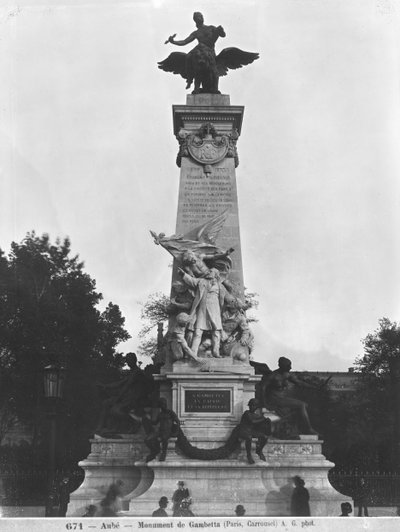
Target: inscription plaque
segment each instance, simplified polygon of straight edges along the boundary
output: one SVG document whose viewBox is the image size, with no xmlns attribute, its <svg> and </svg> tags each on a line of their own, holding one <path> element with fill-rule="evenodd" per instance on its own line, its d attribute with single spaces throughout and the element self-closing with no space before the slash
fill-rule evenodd
<svg viewBox="0 0 400 532">
<path fill-rule="evenodd" d="M 231 412 L 231 390 L 207 390 L 185 390 L 185 411 L 188 412 Z"/>
</svg>

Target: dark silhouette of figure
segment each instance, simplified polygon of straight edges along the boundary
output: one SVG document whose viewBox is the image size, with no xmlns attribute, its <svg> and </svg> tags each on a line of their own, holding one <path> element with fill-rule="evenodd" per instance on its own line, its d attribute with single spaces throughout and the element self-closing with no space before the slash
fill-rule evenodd
<svg viewBox="0 0 400 532">
<path fill-rule="evenodd" d="M 262 413 L 257 411 L 261 405 L 257 399 L 251 399 L 248 404 L 250 410 L 246 410 L 243 414 L 240 422 L 238 435 L 240 439 L 245 441 L 245 446 L 247 455 L 247 459 L 250 464 L 254 464 L 255 463 L 251 453 L 252 437 L 257 437 L 256 452 L 261 460 L 265 461 L 266 459 L 263 453 L 263 449 L 271 432 L 271 424 L 269 419 L 264 417 Z"/>
<path fill-rule="evenodd" d="M 152 517 L 168 517 L 168 513 L 164 510 L 167 508 L 169 502 L 167 497 L 165 496 L 164 496 L 160 498 L 159 503 L 159 508 L 152 513 Z"/>
<path fill-rule="evenodd" d="M 198 39 L 198 45 L 187 54 L 185 62 L 186 72 L 186 80 L 187 82 L 186 89 L 190 88 L 194 78 L 196 70 L 202 67 L 207 67 L 208 74 L 207 79 L 208 83 L 204 83 L 209 90 L 207 92 L 218 93 L 218 72 L 216 63 L 215 44 L 219 37 L 224 37 L 226 35 L 222 26 L 205 26 L 203 15 L 198 12 L 194 12 L 193 17 L 197 29 L 189 35 L 186 39 L 178 41 L 174 40 L 176 34 L 170 36 L 166 42 L 179 46 L 183 46 L 192 42 Z M 194 94 L 200 92 L 200 83 L 195 82 Z"/>
<path fill-rule="evenodd" d="M 68 507 L 69 502 L 70 502 L 69 479 L 68 477 L 63 477 L 60 483 L 59 484 L 59 516 L 61 517 L 65 517 Z"/>
<path fill-rule="evenodd" d="M 59 488 L 58 484 L 55 479 L 53 482 L 48 496 L 46 502 L 45 517 L 59 517 L 60 500 L 59 493 Z"/>
<path fill-rule="evenodd" d="M 165 43 L 170 43 L 179 46 L 183 46 L 197 40 L 198 44 L 187 54 L 176 52 L 171 53 L 168 58 L 158 63 L 160 69 L 180 75 L 187 81 L 186 89 L 190 88 L 194 79 L 194 89 L 192 94 L 203 93 L 220 94 L 218 88 L 219 76 L 226 75 L 229 69 L 236 69 L 251 63 L 260 56 L 256 53 L 245 52 L 237 48 L 231 47 L 224 49 L 216 57 L 215 44 L 219 37 L 225 37 L 225 32 L 222 26 L 205 26 L 203 15 L 195 11 L 193 18 L 197 29 L 184 40 L 175 40 L 176 34 L 169 37 Z"/>
<path fill-rule="evenodd" d="M 357 488 L 354 500 L 354 506 L 358 508 L 358 517 L 362 516 L 364 511 L 364 516 L 369 516 L 368 509 L 367 505 L 368 489 L 365 479 L 361 477 Z"/>
<path fill-rule="evenodd" d="M 146 458 L 146 463 L 152 460 L 161 452 L 159 459 L 161 461 L 165 461 L 169 439 L 177 434 L 180 424 L 180 422 L 175 412 L 167 408 L 167 400 L 164 398 L 160 398 L 158 403 L 160 411 L 157 417 L 153 422 L 153 424 L 159 424 L 158 432 L 157 430 L 154 435 L 146 439 L 146 444 L 149 448 L 151 452 Z"/>
<path fill-rule="evenodd" d="M 96 515 L 97 510 L 97 506 L 92 504 L 86 507 L 86 511 L 84 515 L 81 517 L 95 517 Z"/>
<path fill-rule="evenodd" d="M 113 517 L 117 516 L 122 508 L 122 497 L 121 499 L 123 481 L 117 480 L 115 483 L 111 484 L 105 497 L 100 504 L 101 509 L 99 515 L 101 517 Z"/>
<path fill-rule="evenodd" d="M 128 353 L 126 356 L 126 362 L 130 370 L 128 375 L 117 381 L 107 384 L 98 384 L 99 388 L 107 397 L 103 402 L 103 407 L 97 427 L 94 431 L 98 434 L 104 434 L 116 432 L 128 432 L 127 428 L 128 422 L 131 430 L 140 427 L 140 421 L 143 414 L 143 408 L 150 405 L 151 399 L 151 395 L 154 385 L 154 381 L 151 375 L 145 373 L 137 364 L 137 358 L 135 353 Z"/>
<path fill-rule="evenodd" d="M 271 372 L 263 377 L 261 394 L 263 398 L 263 406 L 275 411 L 282 417 L 287 417 L 288 411 L 294 414 L 302 434 L 317 434 L 317 432 L 312 428 L 307 411 L 307 404 L 303 401 L 293 398 L 288 395 L 288 386 L 291 383 L 297 386 L 308 388 L 317 388 L 310 384 L 295 376 L 290 374 L 292 366 L 291 361 L 285 357 L 280 357 L 278 361 L 278 369 Z"/>
<path fill-rule="evenodd" d="M 244 506 L 239 504 L 239 505 L 236 506 L 235 511 L 236 516 L 239 517 L 244 516 L 246 511 L 244 507 Z"/>
<path fill-rule="evenodd" d="M 187 498 L 182 500 L 176 514 L 177 517 L 193 517 L 196 515 L 190 510 L 191 498 Z"/>
<path fill-rule="evenodd" d="M 340 517 L 348 517 L 351 512 L 353 511 L 351 504 L 348 502 L 343 502 L 345 503 L 341 503 L 341 513 Z"/>
<path fill-rule="evenodd" d="M 181 502 L 185 499 L 189 499 L 190 496 L 188 488 L 185 487 L 185 483 L 182 481 L 177 482 L 178 487 L 173 494 L 172 498 L 173 506 L 173 517 L 178 516 L 178 512 L 180 508 Z"/>
<path fill-rule="evenodd" d="M 293 480 L 295 487 L 292 494 L 291 501 L 291 516 L 309 516 L 311 515 L 310 511 L 309 500 L 310 499 L 308 490 L 305 487 L 305 483 L 303 479 L 298 476 L 294 476 Z"/>
</svg>

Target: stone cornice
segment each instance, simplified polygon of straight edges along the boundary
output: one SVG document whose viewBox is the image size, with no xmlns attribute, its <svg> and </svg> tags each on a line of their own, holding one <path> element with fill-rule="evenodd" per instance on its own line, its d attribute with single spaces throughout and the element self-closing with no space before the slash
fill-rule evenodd
<svg viewBox="0 0 400 532">
<path fill-rule="evenodd" d="M 197 129 L 203 122 L 212 122 L 217 129 L 219 125 L 224 129 L 229 130 L 235 128 L 240 136 L 244 111 L 244 106 L 221 106 L 217 107 L 203 106 L 173 105 L 173 121 L 174 133 L 176 136 L 181 128 L 189 129 L 189 124 L 193 124 L 193 129 Z"/>
</svg>

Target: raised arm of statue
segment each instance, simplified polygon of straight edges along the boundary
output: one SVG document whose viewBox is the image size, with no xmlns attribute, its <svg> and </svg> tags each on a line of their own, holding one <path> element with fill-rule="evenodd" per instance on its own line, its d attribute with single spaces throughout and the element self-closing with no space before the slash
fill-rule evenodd
<svg viewBox="0 0 400 532">
<path fill-rule="evenodd" d="M 165 44 L 170 43 L 179 46 L 183 46 L 192 42 L 196 39 L 196 35 L 197 31 L 191 33 L 186 39 L 180 40 L 175 40 L 175 38 L 176 34 L 173 35 L 169 37 Z"/>
<path fill-rule="evenodd" d="M 219 36 L 221 37 L 225 37 L 226 35 L 226 34 L 222 26 L 220 24 L 216 29 L 218 33 Z"/>
<path fill-rule="evenodd" d="M 199 280 L 190 275 L 186 272 L 180 268 L 178 268 L 179 273 L 183 276 L 182 277 L 183 282 L 192 288 L 196 288 L 198 286 Z"/>
</svg>

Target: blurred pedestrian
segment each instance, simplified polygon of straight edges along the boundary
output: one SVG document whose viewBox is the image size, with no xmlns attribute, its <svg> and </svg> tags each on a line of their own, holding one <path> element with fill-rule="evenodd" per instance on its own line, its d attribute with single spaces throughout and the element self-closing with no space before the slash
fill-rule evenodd
<svg viewBox="0 0 400 532">
<path fill-rule="evenodd" d="M 59 488 L 58 483 L 54 480 L 51 487 L 50 491 L 46 500 L 45 517 L 59 517 L 60 501 L 59 492 Z"/>
<path fill-rule="evenodd" d="M 97 506 L 92 504 L 86 507 L 86 511 L 84 515 L 81 517 L 95 517 L 96 515 L 97 510 Z"/>
<path fill-rule="evenodd" d="M 167 497 L 165 496 L 164 496 L 160 498 L 159 503 L 159 508 L 152 513 L 152 517 L 168 517 L 168 513 L 164 510 L 167 508 L 169 502 Z"/>
<path fill-rule="evenodd" d="M 122 508 L 122 499 L 121 495 L 123 482 L 121 480 L 117 480 L 115 483 L 111 484 L 105 497 L 100 504 L 101 507 L 99 516 L 104 517 L 114 517 L 118 515 Z"/>
<path fill-rule="evenodd" d="M 294 476 L 293 480 L 295 487 L 294 487 L 291 499 L 291 516 L 310 516 L 309 496 L 309 492 L 305 487 L 305 483 L 303 479 L 298 476 Z"/>
<path fill-rule="evenodd" d="M 364 511 L 364 516 L 368 516 L 367 500 L 368 496 L 368 488 L 365 479 L 361 477 L 357 488 L 354 500 L 354 506 L 358 506 L 358 517 L 362 516 Z"/>
</svg>

